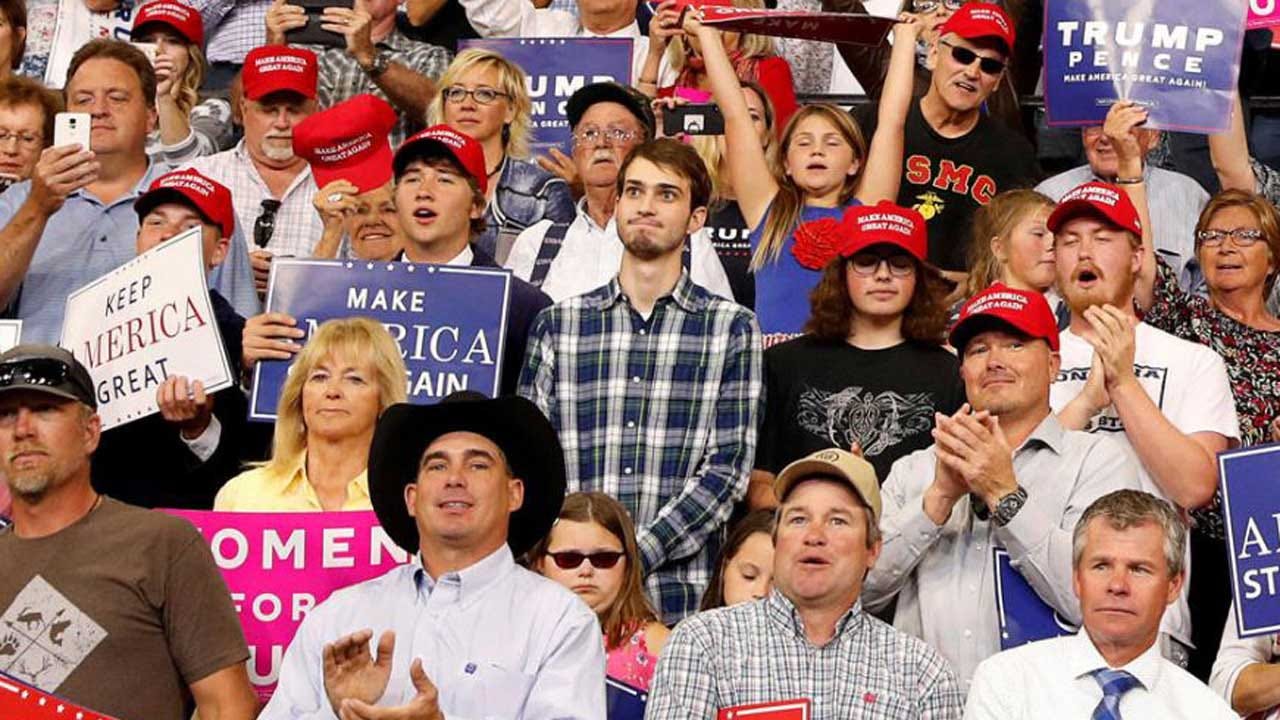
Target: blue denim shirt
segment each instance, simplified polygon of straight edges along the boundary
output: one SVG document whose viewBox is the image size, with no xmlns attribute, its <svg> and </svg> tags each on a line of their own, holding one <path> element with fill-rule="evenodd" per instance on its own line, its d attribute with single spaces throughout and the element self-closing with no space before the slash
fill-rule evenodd
<svg viewBox="0 0 1280 720">
<path fill-rule="evenodd" d="M 560 178 L 530 162 L 508 158 L 504 159 L 497 189 L 485 212 L 486 230 L 472 242 L 490 255 L 502 261 L 518 233 L 545 218 L 557 223 L 571 223 L 576 215 L 575 204 L 567 184 Z M 499 249 L 499 236 L 506 237 L 505 246 Z"/>
</svg>

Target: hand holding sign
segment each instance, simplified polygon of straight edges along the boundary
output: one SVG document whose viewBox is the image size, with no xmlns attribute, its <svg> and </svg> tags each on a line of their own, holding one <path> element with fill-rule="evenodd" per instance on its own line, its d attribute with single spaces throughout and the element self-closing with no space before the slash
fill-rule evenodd
<svg viewBox="0 0 1280 720">
<path fill-rule="evenodd" d="M 410 679 L 418 693 L 405 705 L 392 707 L 378 707 L 356 700 L 349 700 L 345 702 L 339 715 L 341 720 L 444 720 L 438 701 L 438 690 L 426 675 L 421 659 L 415 658 L 410 667 Z"/>
<path fill-rule="evenodd" d="M 174 375 L 167 378 L 157 390 L 157 404 L 162 415 L 166 421 L 176 424 L 185 439 L 192 440 L 198 438 L 209 427 L 213 414 L 214 397 L 207 393 L 202 382 L 198 379 L 189 381 L 187 377 L 180 375 Z"/>
<path fill-rule="evenodd" d="M 1136 172 L 1141 173 L 1141 164 L 1145 155 L 1144 144 L 1139 138 L 1140 126 L 1147 121 L 1148 113 L 1145 108 L 1131 101 L 1123 100 L 1115 103 L 1108 111 L 1103 127 L 1103 131 L 1117 154 L 1121 175 L 1129 177 L 1129 172 L 1133 172 L 1136 163 Z M 1144 131 L 1150 133 L 1155 131 Z"/>
<path fill-rule="evenodd" d="M 242 335 L 242 370 L 247 373 L 252 372 L 257 363 L 262 360 L 289 360 L 301 349 L 301 345 L 292 340 L 300 340 L 305 337 L 305 332 L 297 327 L 297 321 L 288 314 L 279 312 L 270 312 L 254 316 L 247 320 Z"/>
<path fill-rule="evenodd" d="M 323 671 L 325 692 L 336 714 L 341 714 L 343 707 L 351 700 L 374 703 L 383 695 L 389 682 L 395 645 L 395 633 L 388 630 L 381 635 L 378 641 L 376 660 L 370 653 L 369 642 L 372 638 L 372 631 L 366 629 L 346 636 L 323 647 Z"/>
</svg>

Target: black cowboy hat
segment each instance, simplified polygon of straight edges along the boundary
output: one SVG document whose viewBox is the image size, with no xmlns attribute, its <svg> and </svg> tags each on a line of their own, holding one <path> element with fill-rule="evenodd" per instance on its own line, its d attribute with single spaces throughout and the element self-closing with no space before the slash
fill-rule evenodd
<svg viewBox="0 0 1280 720">
<path fill-rule="evenodd" d="M 404 499 L 404 487 L 417 480 L 421 458 L 427 447 L 438 438 L 451 432 L 471 432 L 490 439 L 505 455 L 514 476 L 524 482 L 523 506 L 510 514 L 508 544 L 516 557 L 524 553 L 549 532 L 561 509 L 567 487 L 563 451 L 554 428 L 534 403 L 517 396 L 489 399 L 476 392 L 458 392 L 433 405 L 397 404 L 387 409 L 378 420 L 370 452 L 368 474 L 371 502 L 382 526 L 395 543 L 412 554 L 419 550 L 419 537 L 415 519 L 408 514 Z"/>
</svg>

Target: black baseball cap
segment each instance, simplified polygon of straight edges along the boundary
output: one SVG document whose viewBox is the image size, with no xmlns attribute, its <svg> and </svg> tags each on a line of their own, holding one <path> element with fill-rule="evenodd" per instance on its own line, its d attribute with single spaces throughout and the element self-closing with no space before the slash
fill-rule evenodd
<svg viewBox="0 0 1280 720">
<path fill-rule="evenodd" d="M 41 392 L 80 402 L 96 410 L 97 403 L 93 390 L 93 381 L 85 367 L 68 351 L 60 347 L 38 344 L 25 344 L 14 347 L 0 355 L 0 393 L 22 390 Z"/>
<path fill-rule="evenodd" d="M 567 102 L 566 111 L 571 129 L 575 129 L 588 108 L 602 102 L 613 102 L 623 106 L 636 117 L 646 131 L 646 140 L 652 140 L 654 136 L 656 121 L 648 98 L 634 89 L 615 82 L 598 82 L 583 87 L 574 93 Z"/>
</svg>

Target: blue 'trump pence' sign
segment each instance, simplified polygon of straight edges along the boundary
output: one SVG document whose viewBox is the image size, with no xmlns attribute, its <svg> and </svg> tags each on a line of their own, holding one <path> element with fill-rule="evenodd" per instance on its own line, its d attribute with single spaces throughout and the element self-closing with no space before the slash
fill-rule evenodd
<svg viewBox="0 0 1280 720">
<path fill-rule="evenodd" d="M 499 390 L 501 361 L 506 340 L 506 321 L 512 274 L 502 269 L 416 264 L 400 262 L 378 263 L 285 259 L 273 261 L 266 311 L 289 313 L 310 338 L 321 323 L 331 319 L 364 316 L 382 323 L 397 342 L 408 371 L 407 390 L 409 403 L 431 404 L 456 391 L 471 390 L 495 397 Z M 275 420 L 278 399 L 293 360 L 260 362 L 255 371 L 250 417 L 256 420 Z"/>
<path fill-rule="evenodd" d="M 499 53 L 525 70 L 532 107 L 533 149 L 538 153 L 556 147 L 567 152 L 570 146 L 571 131 L 565 108 L 568 98 L 583 86 L 597 82 L 615 81 L 627 86 L 632 84 L 632 40 L 628 38 L 493 38 L 464 40 L 459 43 L 460 49 L 481 48 Z"/>
<path fill-rule="evenodd" d="M 1280 631 L 1280 499 L 1280 444 L 1271 444 L 1221 453 L 1218 458 L 1224 517 L 1226 527 L 1238 632 L 1241 638 Z"/>
<path fill-rule="evenodd" d="M 1148 127 L 1208 134 L 1226 131 L 1230 116 L 1231 100 L 1236 89 L 1248 3 L 1237 0 L 1048 0 L 1045 7 L 1044 64 L 1045 99 L 1050 125 L 1061 126 L 1100 124 L 1116 99 L 1133 100 L 1149 109 Z"/>
</svg>

